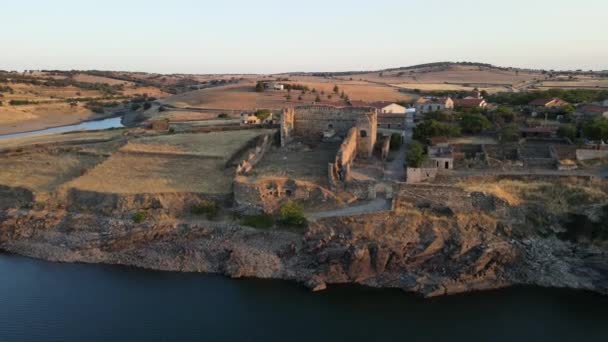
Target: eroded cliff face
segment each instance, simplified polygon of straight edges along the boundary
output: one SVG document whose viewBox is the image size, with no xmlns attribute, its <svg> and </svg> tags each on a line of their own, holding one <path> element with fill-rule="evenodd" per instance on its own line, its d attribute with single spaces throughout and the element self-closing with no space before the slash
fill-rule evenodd
<svg viewBox="0 0 608 342">
<path fill-rule="evenodd" d="M 216 222 L 190 218 L 176 218 L 160 210 L 152 211 L 145 223 L 135 224 L 128 214 L 103 215 L 98 213 L 24 208 L 3 210 L 0 215 L 0 248 L 18 254 L 55 261 L 121 264 L 161 270 L 222 273 L 232 277 L 252 277 L 296 280 L 318 291 L 331 284 L 354 283 L 377 287 L 393 287 L 432 296 L 521 284 L 578 288 L 608 293 L 608 255 L 604 249 L 592 244 L 575 243 L 558 238 L 560 227 L 556 218 L 545 212 L 549 228 L 525 230 L 522 223 L 529 213 L 521 208 L 509 208 L 494 198 L 473 194 L 463 208 L 419 205 L 408 204 L 397 207 L 395 211 L 366 215 L 324 219 L 311 223 L 305 232 L 293 232 L 282 230 L 260 230 L 244 227 L 232 222 Z"/>
</svg>

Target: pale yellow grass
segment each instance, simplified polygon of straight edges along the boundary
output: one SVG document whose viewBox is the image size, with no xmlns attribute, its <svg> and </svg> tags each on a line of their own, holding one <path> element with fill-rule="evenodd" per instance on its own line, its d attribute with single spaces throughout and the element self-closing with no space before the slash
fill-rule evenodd
<svg viewBox="0 0 608 342">
<path fill-rule="evenodd" d="M 131 194 L 136 193 L 162 193 L 191 192 L 213 194 L 225 194 L 231 191 L 233 173 L 229 170 L 224 169 L 224 160 L 210 158 L 206 159 L 198 157 L 170 155 L 165 156 L 145 154 L 136 154 L 116 152 L 109 158 L 83 176 L 72 181 L 66 186 L 88 191 Z"/>
<path fill-rule="evenodd" d="M 527 201 L 542 203 L 546 208 L 553 212 L 558 214 L 567 212 L 570 208 L 581 205 L 606 202 L 608 199 L 608 195 L 600 188 L 586 183 L 568 182 L 524 181 L 503 179 L 498 181 L 476 181 L 466 180 L 459 183 L 458 185 L 468 192 L 481 192 L 491 194 L 501 199 L 514 206 L 519 205 Z"/>
<path fill-rule="evenodd" d="M 75 81 L 89 83 L 102 83 L 112 85 L 122 84 L 127 85 L 132 85 L 133 83 L 116 79 L 100 76 L 85 74 L 80 73 L 74 76 L 73 78 Z"/>
<path fill-rule="evenodd" d="M 54 190 L 65 182 L 79 176 L 87 169 L 95 165 L 102 158 L 88 155 L 64 154 L 51 154 L 43 152 L 39 153 L 27 153 L 16 155 L 4 155 L 0 156 L 0 184 L 15 187 L 22 187 L 27 188 L 35 192 L 49 192 Z"/>
<path fill-rule="evenodd" d="M 217 158 L 222 160 L 226 160 L 252 139 L 263 134 L 275 132 L 274 130 L 259 129 L 254 130 L 229 131 L 223 132 L 199 133 L 194 133 L 176 134 L 152 137 L 147 137 L 141 138 L 131 141 L 132 144 L 140 145 L 165 146 L 164 149 L 173 149 L 182 153 L 194 154 L 196 155 Z M 147 151 L 154 150 L 151 146 Z"/>
<path fill-rule="evenodd" d="M 20 147 L 34 145 L 42 145 L 54 143 L 58 144 L 72 142 L 82 142 L 84 143 L 89 142 L 109 140 L 120 138 L 126 130 L 124 129 L 118 129 L 114 130 L 107 130 L 91 132 L 75 132 L 67 134 L 56 134 L 40 135 L 7 139 L 0 139 L 0 149 Z"/>
<path fill-rule="evenodd" d="M 480 90 L 485 90 L 490 93 L 494 93 L 507 91 L 510 88 L 504 87 L 498 87 L 492 86 L 488 87 L 480 86 L 473 86 L 471 85 L 467 86 L 456 84 L 432 83 L 401 83 L 399 84 L 393 84 L 393 86 L 405 89 L 411 90 L 418 89 L 424 91 L 473 91 L 476 87 Z"/>
</svg>

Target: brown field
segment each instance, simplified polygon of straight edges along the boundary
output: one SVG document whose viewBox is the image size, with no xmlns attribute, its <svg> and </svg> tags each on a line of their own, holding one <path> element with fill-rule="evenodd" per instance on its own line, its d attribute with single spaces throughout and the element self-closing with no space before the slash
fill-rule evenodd
<svg viewBox="0 0 608 342">
<path fill-rule="evenodd" d="M 13 187 L 22 187 L 27 188 L 35 192 L 49 192 L 54 190 L 63 183 L 79 176 L 86 170 L 101 161 L 101 157 L 86 155 L 78 155 L 74 153 L 51 154 L 47 152 L 41 152 L 37 153 L 26 153 L 15 155 L 0 155 L 0 184 L 7 185 Z"/>
<path fill-rule="evenodd" d="M 181 134 L 135 139 L 102 163 L 83 176 L 66 185 L 83 190 L 116 193 L 155 193 L 194 192 L 212 194 L 225 194 L 231 192 L 234 170 L 226 167 L 227 160 L 251 139 L 267 131 L 263 130 L 250 130 L 246 131 L 222 132 L 202 134 Z"/>
<path fill-rule="evenodd" d="M 502 87 L 492 86 L 488 87 L 471 85 L 467 86 L 455 84 L 441 84 L 419 83 L 402 83 L 400 84 L 394 84 L 394 86 L 399 87 L 405 89 L 412 90 L 418 89 L 422 91 L 473 91 L 476 87 L 480 90 L 485 90 L 490 93 L 494 93 L 501 92 L 510 91 L 511 87 Z"/>
<path fill-rule="evenodd" d="M 161 118 L 167 118 L 173 122 L 186 121 L 211 120 L 216 120 L 221 111 L 211 112 L 182 111 L 174 111 L 168 110 L 163 112 L 160 112 L 154 116 Z M 225 114 L 232 118 L 239 118 L 239 111 L 226 111 Z"/>
<path fill-rule="evenodd" d="M 279 109 L 287 105 L 308 104 L 315 100 L 316 95 L 309 92 L 303 96 L 300 91 L 291 91 L 291 101 L 286 100 L 287 91 L 266 91 L 262 93 L 254 92 L 255 82 L 244 81 L 238 84 L 193 91 L 164 99 L 166 103 L 172 105 L 180 107 L 194 107 L 216 109 L 239 110 L 251 110 L 257 108 Z M 326 81 L 321 78 L 314 78 L 316 82 L 312 82 L 310 77 L 303 79 L 296 77 L 289 83 L 297 83 L 306 85 L 311 89 L 315 88 L 318 92 L 325 91 L 324 95 L 319 94 L 322 102 L 336 102 L 336 104 L 345 104 L 337 95 L 332 93 L 334 85 L 338 85 L 352 100 L 365 101 L 413 101 L 414 99 L 411 95 L 400 93 L 397 88 L 388 86 L 355 81 L 339 81 L 334 80 Z M 302 96 L 302 100 L 298 100 L 298 96 Z M 327 95 L 333 96 L 330 100 Z"/>
<path fill-rule="evenodd" d="M 385 72 L 381 78 L 378 73 L 372 73 L 357 75 L 352 75 L 353 79 L 360 79 L 368 81 L 391 84 L 410 83 L 423 83 L 440 84 L 445 82 L 458 84 L 475 83 L 481 83 L 497 85 L 512 85 L 542 77 L 540 73 L 531 73 L 520 71 L 517 75 L 515 71 L 510 71 L 480 67 L 458 65 L 454 65 L 449 67 L 416 69 L 410 70 L 401 70 Z"/>
<path fill-rule="evenodd" d="M 72 77 L 75 81 L 89 83 L 103 83 L 111 85 L 123 84 L 126 86 L 131 86 L 134 84 L 133 83 L 106 77 L 99 76 L 86 74 L 78 74 Z"/>
</svg>

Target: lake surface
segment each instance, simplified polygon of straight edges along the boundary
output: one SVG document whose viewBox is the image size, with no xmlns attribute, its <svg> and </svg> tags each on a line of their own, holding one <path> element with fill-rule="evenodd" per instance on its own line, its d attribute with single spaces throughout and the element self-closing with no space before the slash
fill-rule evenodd
<svg viewBox="0 0 608 342">
<path fill-rule="evenodd" d="M 608 341 L 608 297 L 579 291 L 521 288 L 431 299 L 424 299 L 395 290 L 377 290 L 358 287 L 335 287 L 320 293 L 312 293 L 300 286 L 283 281 L 234 280 L 212 275 L 157 272 L 114 266 L 52 263 L 14 256 L 0 254 L 0 342 L 25 341 L 319 341 L 579 341 Z"/>
<path fill-rule="evenodd" d="M 0 135 L 0 139 L 5 139 L 49 134 L 63 133 L 75 131 L 81 131 L 98 130 L 123 127 L 121 117 L 116 117 L 99 120 L 88 121 L 73 125 L 60 126 L 46 129 L 33 131 Z"/>
</svg>

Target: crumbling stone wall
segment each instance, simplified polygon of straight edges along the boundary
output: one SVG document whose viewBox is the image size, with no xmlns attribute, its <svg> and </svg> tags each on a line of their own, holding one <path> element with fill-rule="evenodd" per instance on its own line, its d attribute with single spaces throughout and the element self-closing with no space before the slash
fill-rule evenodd
<svg viewBox="0 0 608 342">
<path fill-rule="evenodd" d="M 339 182 L 344 182 L 350 180 L 350 168 L 357 155 L 358 136 L 358 131 L 356 127 L 352 127 L 348 132 L 337 153 L 333 163 L 329 163 L 329 182 L 331 187 L 335 189 Z"/>
<path fill-rule="evenodd" d="M 576 159 L 580 161 L 590 160 L 597 159 L 601 159 L 608 158 L 608 150 L 585 149 L 577 149 L 576 152 Z"/>
<path fill-rule="evenodd" d="M 325 131 L 332 130 L 337 136 L 345 137 L 351 128 L 358 127 L 360 139 L 360 152 L 362 156 L 371 156 L 376 141 L 377 127 L 377 111 L 369 107 L 340 107 L 324 105 L 309 105 L 307 106 L 299 106 L 284 109 L 281 119 L 281 143 L 283 147 L 297 137 L 304 140 L 321 140 Z"/>
<path fill-rule="evenodd" d="M 380 152 L 380 156 L 382 161 L 386 161 L 388 157 L 390 150 L 391 137 L 390 136 L 386 136 L 382 138 L 382 140 L 379 145 Z"/>
<path fill-rule="evenodd" d="M 236 210 L 246 214 L 257 214 L 261 212 L 272 214 L 278 211 L 282 204 L 290 200 L 295 200 L 307 207 L 337 208 L 343 205 L 342 201 L 330 191 L 310 182 L 300 181 L 282 177 L 274 177 L 258 179 L 253 179 L 242 176 L 236 176 L 233 188 L 234 198 L 234 202 Z"/>
<path fill-rule="evenodd" d="M 409 183 L 417 183 L 429 181 L 434 180 L 436 177 L 438 172 L 438 168 L 418 168 L 406 167 L 406 181 L 409 185 Z"/>
<path fill-rule="evenodd" d="M 295 112 L 293 107 L 289 107 L 284 109 L 281 117 L 280 128 L 281 147 L 285 147 L 288 143 L 292 141 L 294 133 Z"/>
<path fill-rule="evenodd" d="M 239 162 L 236 168 L 236 175 L 243 175 L 247 174 L 252 171 L 253 167 L 262 160 L 264 154 L 268 151 L 272 144 L 272 139 L 270 134 L 267 134 L 259 137 L 255 147 L 247 153 L 246 158 Z"/>
</svg>

